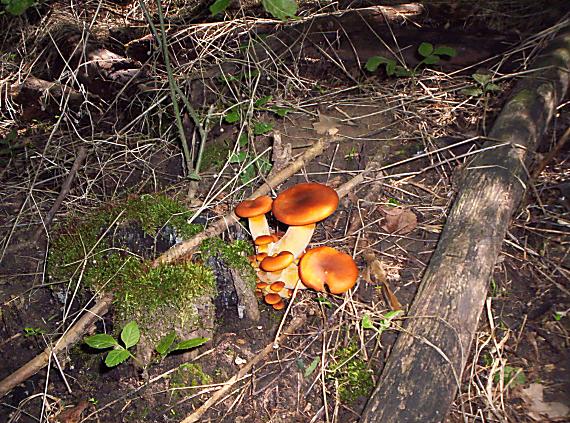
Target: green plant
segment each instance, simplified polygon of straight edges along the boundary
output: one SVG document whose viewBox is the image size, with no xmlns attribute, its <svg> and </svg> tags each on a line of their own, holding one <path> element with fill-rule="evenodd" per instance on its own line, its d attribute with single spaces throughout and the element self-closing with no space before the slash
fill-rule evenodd
<svg viewBox="0 0 570 423">
<path fill-rule="evenodd" d="M 247 135 L 242 134 L 238 140 L 240 148 L 244 148 L 244 150 L 238 150 L 237 152 L 233 152 L 229 158 L 229 164 L 246 164 L 240 171 L 240 179 L 243 184 L 247 184 L 259 174 L 263 175 L 268 174 L 272 167 L 271 161 L 263 157 L 258 157 L 256 161 L 252 160 L 249 154 L 245 149 L 247 145 L 248 141 Z M 260 126 L 254 129 L 254 135 L 257 129 L 258 132 L 268 128 Z"/>
<path fill-rule="evenodd" d="M 5 12 L 13 16 L 19 16 L 23 14 L 31 7 L 37 4 L 35 0 L 0 0 L 0 2 L 4 7 Z M 0 14 L 4 13 L 3 10 Z"/>
<path fill-rule="evenodd" d="M 26 327 L 22 330 L 24 330 L 24 336 L 27 337 L 36 336 L 41 335 L 46 333 L 44 329 L 31 327 Z"/>
<path fill-rule="evenodd" d="M 103 349 L 114 348 L 108 352 L 105 361 L 106 367 L 113 367 L 124 362 L 129 358 L 135 360 L 139 365 L 144 366 L 129 350 L 139 342 L 140 338 L 140 330 L 136 322 L 132 321 L 123 326 L 120 336 L 123 346 L 112 336 L 108 334 L 97 334 L 89 336 L 84 339 L 85 343 L 92 348 L 97 349 Z M 162 358 L 175 351 L 186 350 L 194 348 L 202 345 L 210 339 L 206 338 L 195 338 L 174 344 L 176 335 L 175 332 L 171 332 L 160 340 L 155 349 L 159 353 Z"/>
<path fill-rule="evenodd" d="M 200 337 L 174 343 L 177 334 L 173 331 L 163 337 L 156 346 L 155 350 L 161 357 L 162 360 L 169 354 L 176 351 L 186 350 L 198 347 L 205 343 L 210 339 L 206 338 Z"/>
<path fill-rule="evenodd" d="M 407 67 L 397 64 L 396 60 L 387 58 L 382 56 L 373 56 L 368 59 L 364 68 L 370 72 L 376 71 L 380 65 L 385 65 L 386 72 L 388 76 L 405 77 L 414 75 L 421 66 L 438 64 L 443 56 L 451 57 L 455 57 L 457 54 L 456 50 L 451 47 L 443 45 L 437 46 L 427 42 L 423 42 L 417 47 L 417 52 L 422 58 L 413 70 L 407 68 Z"/>
<path fill-rule="evenodd" d="M 478 97 L 492 92 L 501 91 L 501 87 L 496 84 L 492 82 L 492 79 L 490 75 L 481 73 L 476 73 L 472 75 L 472 77 L 476 84 L 474 86 L 463 89 L 460 92 L 463 94 L 470 96 Z"/>
<path fill-rule="evenodd" d="M 124 345 L 120 345 L 118 341 L 115 338 L 108 334 L 97 334 L 89 336 L 84 339 L 85 343 L 92 348 L 97 349 L 104 349 L 113 348 L 113 350 L 109 351 L 105 359 L 105 363 L 107 367 L 113 367 L 125 361 L 130 357 L 142 365 L 138 359 L 128 350 L 140 341 L 140 332 L 137 324 L 133 320 L 125 325 L 120 335 L 121 340 Z"/>
<path fill-rule="evenodd" d="M 400 315 L 403 314 L 403 310 L 394 310 L 385 314 L 379 324 L 375 326 L 370 316 L 367 314 L 364 315 L 361 322 L 363 329 L 371 329 L 376 331 L 380 335 L 386 330 L 390 328 L 392 321 Z"/>
<path fill-rule="evenodd" d="M 295 0 L 262 0 L 262 5 L 266 11 L 275 17 L 281 20 L 286 20 L 289 18 L 294 18 L 298 7 Z M 217 0 L 208 8 L 213 16 L 225 11 L 230 4 L 230 0 Z"/>
<path fill-rule="evenodd" d="M 311 376 L 311 375 L 316 369 L 320 361 L 320 356 L 316 356 L 307 367 L 304 362 L 304 361 L 300 358 L 296 360 L 297 367 L 302 371 L 303 371 L 303 377 L 306 379 Z"/>
</svg>

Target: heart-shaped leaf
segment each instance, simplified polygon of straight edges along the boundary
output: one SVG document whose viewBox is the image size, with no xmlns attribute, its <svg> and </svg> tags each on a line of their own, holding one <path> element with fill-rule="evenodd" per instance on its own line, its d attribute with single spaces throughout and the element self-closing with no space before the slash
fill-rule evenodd
<svg viewBox="0 0 570 423">
<path fill-rule="evenodd" d="M 427 42 L 423 42 L 419 45 L 418 49 L 418 52 L 421 56 L 426 57 L 432 55 L 434 51 L 434 47 L 431 43 Z"/>
<path fill-rule="evenodd" d="M 453 48 L 448 46 L 438 46 L 433 50 L 432 54 L 440 56 L 445 56 L 454 57 L 458 54 L 457 53 L 456 49 Z"/>
</svg>

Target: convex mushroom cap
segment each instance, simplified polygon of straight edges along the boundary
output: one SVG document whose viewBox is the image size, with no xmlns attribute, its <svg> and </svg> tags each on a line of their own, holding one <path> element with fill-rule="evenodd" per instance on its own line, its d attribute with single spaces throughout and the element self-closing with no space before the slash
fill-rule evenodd
<svg viewBox="0 0 570 423">
<path fill-rule="evenodd" d="M 299 257 L 308 245 L 314 232 L 316 223 L 330 216 L 338 206 L 339 198 L 335 190 L 325 185 L 316 183 L 301 183 L 281 192 L 274 201 L 272 209 L 274 216 L 283 223 L 290 225 L 286 233 L 276 244 L 273 249 L 274 253 L 286 250 L 292 252 L 295 258 Z"/>
<path fill-rule="evenodd" d="M 352 257 L 347 254 L 330 247 L 322 246 L 307 251 L 299 263 L 299 274 L 302 281 L 307 287 L 319 291 L 325 291 L 325 284 L 329 291 L 334 294 L 340 294 L 346 292 L 354 286 L 358 277 L 358 269 Z"/>
<path fill-rule="evenodd" d="M 317 183 L 300 183 L 280 193 L 273 202 L 272 210 L 276 219 L 288 225 L 296 226 L 306 225 L 320 221 L 328 217 L 338 208 L 339 198 L 335 190 L 325 185 Z"/>
</svg>

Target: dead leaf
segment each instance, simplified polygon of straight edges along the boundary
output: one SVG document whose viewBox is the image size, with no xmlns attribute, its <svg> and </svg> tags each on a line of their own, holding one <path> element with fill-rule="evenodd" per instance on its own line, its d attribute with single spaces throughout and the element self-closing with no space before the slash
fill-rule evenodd
<svg viewBox="0 0 570 423">
<path fill-rule="evenodd" d="M 385 299 L 391 310 L 400 310 L 403 308 L 387 281 L 387 273 L 381 261 L 377 259 L 371 254 L 364 254 L 368 264 L 367 268 L 364 274 L 364 279 L 368 282 L 374 284 L 381 284 L 383 288 L 382 291 Z"/>
<path fill-rule="evenodd" d="M 401 235 L 406 234 L 414 230 L 417 226 L 417 217 L 411 210 L 398 207 L 392 207 L 388 208 L 382 208 L 381 211 L 384 214 L 385 222 L 382 226 L 383 229 L 390 233 L 399 234 Z"/>
<path fill-rule="evenodd" d="M 551 419 L 559 419 L 567 417 L 570 415 L 570 409 L 566 405 L 559 402 L 544 402 L 544 385 L 537 383 L 532 383 L 529 387 L 521 391 L 523 400 L 526 402 L 530 409 L 528 415 L 533 419 L 537 421 L 543 421 L 545 416 Z"/>
<path fill-rule="evenodd" d="M 313 124 L 314 129 L 316 130 L 318 134 L 322 135 L 326 135 L 333 136 L 339 132 L 338 124 L 338 120 L 332 117 L 327 116 L 319 113 L 319 121 Z"/>
<path fill-rule="evenodd" d="M 81 400 L 76 406 L 66 409 L 58 415 L 53 418 L 52 423 L 76 423 L 80 421 L 81 415 L 85 409 L 89 406 L 89 402 L 85 400 Z"/>
</svg>

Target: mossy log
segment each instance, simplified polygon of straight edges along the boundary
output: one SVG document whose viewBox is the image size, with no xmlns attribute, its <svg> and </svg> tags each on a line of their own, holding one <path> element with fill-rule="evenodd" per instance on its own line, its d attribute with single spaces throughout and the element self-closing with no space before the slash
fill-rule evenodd
<svg viewBox="0 0 570 423">
<path fill-rule="evenodd" d="M 526 75 L 516 85 L 512 95 L 494 124 L 486 146 L 503 146 L 480 153 L 464 170 L 463 180 L 439 241 L 410 310 L 405 329 L 398 337 L 381 375 L 380 380 L 362 415 L 361 422 L 435 422 L 443 420 L 456 394 L 462 378 L 462 374 L 487 294 L 488 282 L 498 255 L 512 214 L 521 200 L 527 181 L 526 167 L 555 110 L 567 91 L 570 75 L 570 30 L 567 26 L 550 44 L 533 65 L 534 72 Z"/>
</svg>

